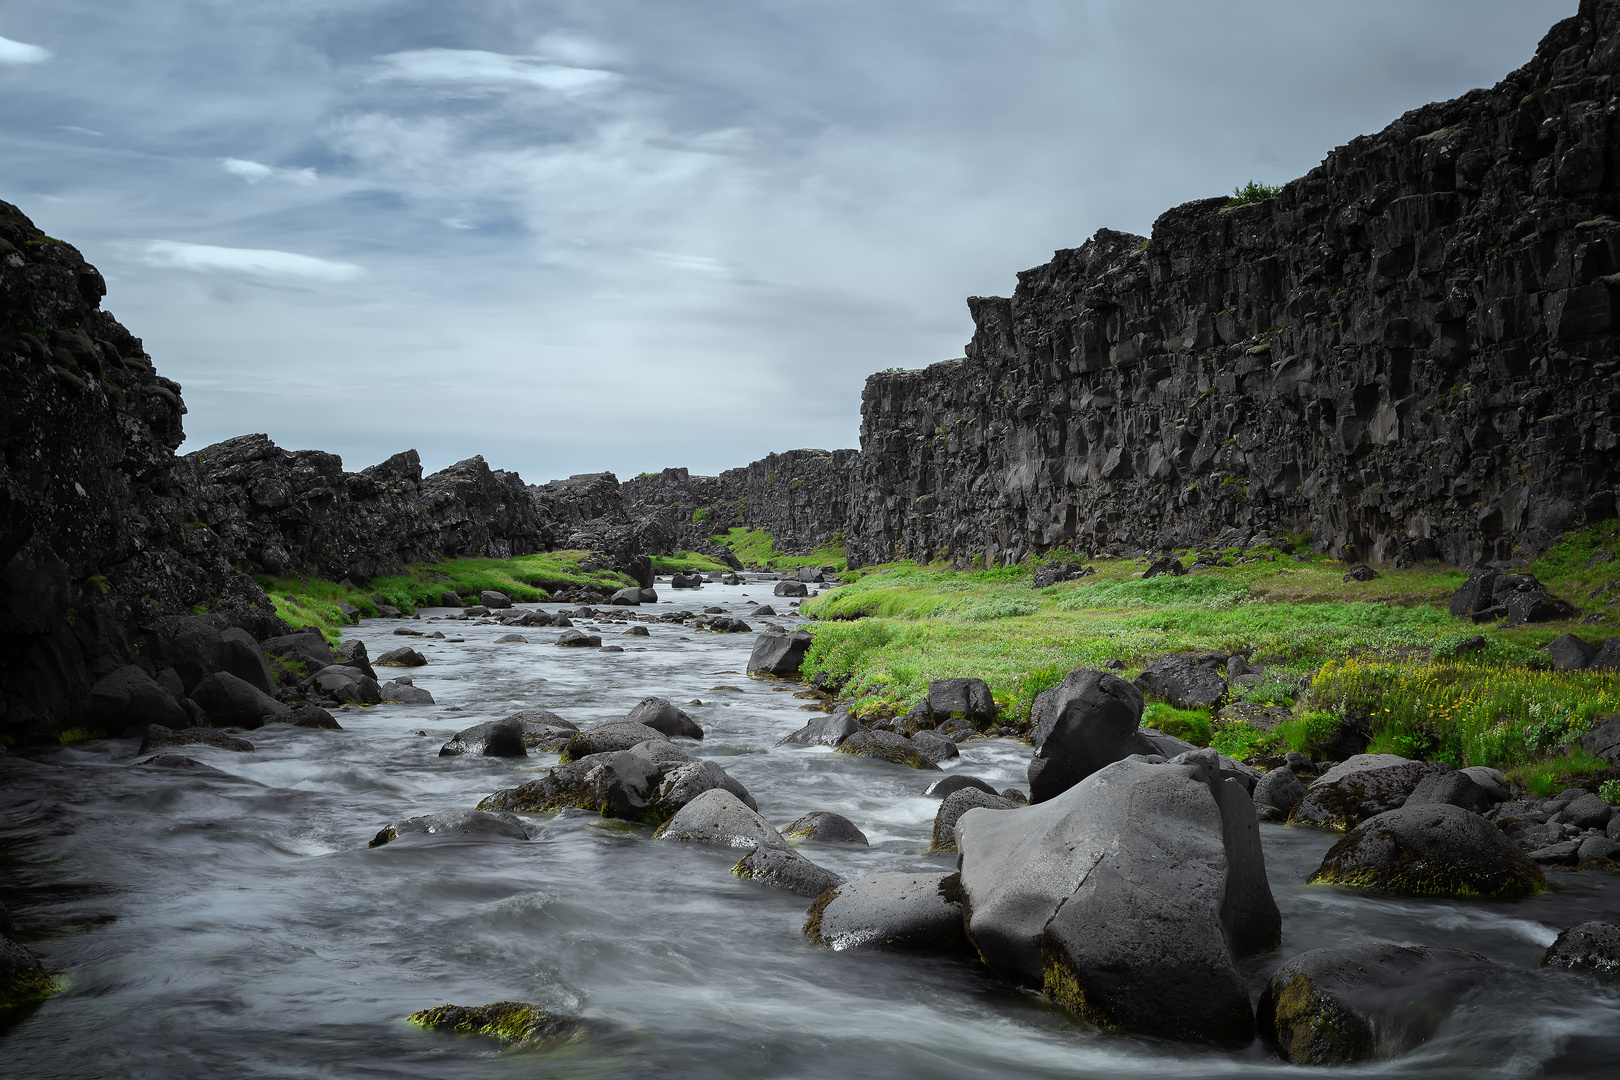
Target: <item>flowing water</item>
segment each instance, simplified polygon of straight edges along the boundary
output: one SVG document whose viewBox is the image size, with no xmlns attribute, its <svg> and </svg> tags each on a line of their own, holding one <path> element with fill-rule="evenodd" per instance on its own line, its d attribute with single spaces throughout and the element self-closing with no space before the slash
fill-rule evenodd
<svg viewBox="0 0 1620 1080">
<path fill-rule="evenodd" d="M 730 876 L 739 852 L 651 840 L 649 830 L 574 811 L 532 819 L 529 843 L 399 842 L 368 851 L 367 843 L 385 822 L 472 805 L 489 792 L 536 776 L 556 759 L 439 758 L 438 747 L 457 730 L 539 704 L 583 726 L 620 717 L 645 695 L 704 704 L 684 706 L 708 731 L 700 747 L 746 785 L 778 827 L 811 810 L 835 810 L 858 823 L 872 846 L 802 844 L 800 851 L 843 875 L 952 868 L 954 856 L 925 855 L 937 802 L 920 794 L 933 774 L 774 742 L 810 718 L 786 685 L 744 677 L 753 634 L 710 634 L 654 622 L 649 638 L 613 636 L 623 626 L 599 624 L 624 653 L 552 647 L 555 629 L 520 630 L 533 644 L 494 644 L 510 627 L 443 621 L 430 609 L 419 620 L 370 620 L 355 631 L 374 656 L 403 642 L 394 628 L 437 629 L 464 642 L 411 640 L 431 661 L 409 673 L 439 704 L 342 710 L 340 733 L 274 726 L 248 733 L 252 754 L 193 747 L 180 750 L 231 775 L 207 778 L 132 767 L 137 743 L 111 739 L 0 760 L 0 891 L 33 949 L 67 987 L 0 1038 L 2 1077 L 885 1077 L 1245 1077 L 1286 1070 L 1267 1049 L 1216 1050 L 1098 1032 L 965 960 L 823 951 L 802 936 L 806 899 Z M 1534 968 L 1559 928 L 1592 918 L 1620 921 L 1620 886 L 1602 875 L 1557 872 L 1547 894 L 1515 904 L 1406 900 L 1301 884 L 1336 837 L 1329 833 L 1262 825 L 1271 883 L 1285 920 L 1281 947 L 1248 965 L 1255 995 L 1278 962 L 1303 949 L 1375 940 L 1475 949 L 1508 968 L 1414 1054 L 1354 1070 L 1384 1077 L 1620 1076 L 1620 993 Z M 402 1018 L 427 1006 L 517 1000 L 584 1012 L 622 1032 L 589 1048 L 504 1054 L 493 1042 L 419 1030 Z M 1021 788 L 1030 748 L 1009 739 L 966 743 L 954 768 Z M 746 615 L 758 601 L 784 607 L 765 582 L 671 594 L 650 612 L 716 605 Z"/>
</svg>

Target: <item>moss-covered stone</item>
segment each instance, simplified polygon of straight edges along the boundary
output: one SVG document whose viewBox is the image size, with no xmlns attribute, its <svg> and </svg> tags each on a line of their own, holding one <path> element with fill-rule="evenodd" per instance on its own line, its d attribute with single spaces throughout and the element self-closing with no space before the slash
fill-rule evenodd
<svg viewBox="0 0 1620 1080">
<path fill-rule="evenodd" d="M 1492 824 L 1464 809 L 1446 804 L 1426 804 L 1383 813 L 1361 824 L 1330 849 L 1308 882 L 1363 887 L 1408 895 L 1503 899 L 1531 895 L 1545 889 L 1545 872 Z"/>
<path fill-rule="evenodd" d="M 939 766 L 926 757 L 905 737 L 894 733 L 877 730 L 856 731 L 836 748 L 837 753 L 880 759 L 924 771 L 939 771 Z"/>
<path fill-rule="evenodd" d="M 481 1006 L 444 1005 L 414 1013 L 406 1018 L 409 1022 L 428 1029 L 494 1039 L 514 1050 L 552 1049 L 592 1035 L 591 1027 L 579 1017 L 550 1011 L 529 1003 L 505 1001 Z"/>
<path fill-rule="evenodd" d="M 60 987 L 57 980 L 51 977 L 36 958 L 24 947 L 4 937 L 0 937 L 0 1015 L 29 1007 L 57 992 Z"/>
</svg>

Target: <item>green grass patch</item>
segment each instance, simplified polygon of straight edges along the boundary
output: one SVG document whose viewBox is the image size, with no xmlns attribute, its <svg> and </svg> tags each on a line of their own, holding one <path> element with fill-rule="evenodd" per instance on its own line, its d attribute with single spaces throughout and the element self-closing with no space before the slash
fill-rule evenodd
<svg viewBox="0 0 1620 1080">
<path fill-rule="evenodd" d="M 1279 185 L 1268 185 L 1250 179 L 1245 185 L 1235 188 L 1233 195 L 1229 199 L 1227 205 L 1231 207 L 1239 206 L 1262 201 L 1273 197 L 1280 193 L 1283 188 Z"/>
<path fill-rule="evenodd" d="M 836 534 L 835 538 L 807 555 L 794 555 L 780 552 L 775 549 L 772 534 L 766 529 L 734 527 L 715 539 L 725 544 L 745 566 L 756 569 L 795 569 L 802 566 L 833 567 L 841 572 L 847 568 L 847 560 L 842 533 Z"/>
<path fill-rule="evenodd" d="M 710 556 L 688 551 L 682 551 L 669 555 L 657 555 L 649 557 L 655 574 L 670 574 L 691 571 L 732 573 L 732 567 Z"/>
<path fill-rule="evenodd" d="M 1253 755 L 1267 753 L 1275 749 L 1277 740 L 1274 732 L 1268 733 L 1246 722 L 1240 721 L 1222 724 L 1213 735 L 1210 744 L 1217 752 L 1240 762 Z"/>
<path fill-rule="evenodd" d="M 1148 705 L 1144 712 L 1141 723 L 1145 727 L 1151 727 L 1201 747 L 1210 745 L 1214 733 L 1211 715 L 1207 709 L 1182 710 L 1163 703 L 1156 702 Z"/>
</svg>

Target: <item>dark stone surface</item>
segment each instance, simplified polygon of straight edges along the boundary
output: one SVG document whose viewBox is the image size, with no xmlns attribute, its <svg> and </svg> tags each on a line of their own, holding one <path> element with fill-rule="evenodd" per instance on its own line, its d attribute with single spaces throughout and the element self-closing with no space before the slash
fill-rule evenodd
<svg viewBox="0 0 1620 1080">
<path fill-rule="evenodd" d="M 712 761 L 694 761 L 658 735 L 657 746 L 638 745 L 630 749 L 587 756 L 560 764 L 538 779 L 492 793 L 478 804 L 477 809 L 487 811 L 541 812 L 574 807 L 645 824 L 661 824 L 706 791 L 724 789 L 750 810 L 758 809 L 745 787 Z"/>
<path fill-rule="evenodd" d="M 489 841 L 526 841 L 530 836 L 519 818 L 509 813 L 458 810 L 416 817 L 384 826 L 368 844 L 369 848 L 377 848 L 404 837 L 430 837 L 440 839 Z"/>
<path fill-rule="evenodd" d="M 798 581 L 779 581 L 773 589 L 774 595 L 780 597 L 805 597 L 809 596 L 808 586 Z"/>
<path fill-rule="evenodd" d="M 414 648 L 406 646 L 397 649 L 386 651 L 379 656 L 374 663 L 378 666 L 402 666 L 406 667 L 425 666 L 428 662 L 427 658 Z"/>
<path fill-rule="evenodd" d="M 126 664 L 96 681 L 90 689 L 92 712 L 97 729 L 116 735 L 139 730 L 147 724 L 157 724 L 172 728 L 185 727 L 188 715 L 171 693 L 153 680 L 141 668 Z"/>
<path fill-rule="evenodd" d="M 1607 981 L 1620 980 L 1620 926 L 1610 923 L 1592 921 L 1575 925 L 1563 931 L 1545 953 L 1539 966 L 1589 974 Z"/>
<path fill-rule="evenodd" d="M 967 788 L 973 788 L 990 795 L 998 794 L 995 788 L 987 782 L 974 776 L 954 772 L 930 784 L 923 793 L 928 796 L 943 799 L 954 792 Z"/>
<path fill-rule="evenodd" d="M 1292 957 L 1273 974 L 1260 998 L 1257 1015 L 1261 1034 L 1289 1062 L 1297 1066 L 1341 1065 L 1397 1056 L 1426 1041 L 1464 997 L 1477 988 L 1501 981 L 1504 971 L 1486 959 L 1470 952 L 1380 944 L 1314 950 Z"/>
<path fill-rule="evenodd" d="M 1598 649 L 1576 635 L 1571 633 L 1566 633 L 1555 639 L 1544 647 L 1550 658 L 1554 669 L 1562 671 L 1582 670 L 1590 666 L 1597 655 Z"/>
<path fill-rule="evenodd" d="M 957 890 L 958 875 L 887 873 L 853 879 L 822 895 L 810 908 L 804 930 L 812 942 L 840 951 L 886 949 L 948 953 L 967 952 L 968 944 L 963 927 L 963 913 Z"/>
<path fill-rule="evenodd" d="M 1451 772 L 1450 767 L 1442 763 L 1412 761 L 1392 755 L 1360 755 L 1328 771 L 1310 784 L 1304 797 L 1293 810 L 1289 818 L 1290 824 L 1347 830 L 1376 815 L 1402 806 L 1423 780 L 1432 775 Z"/>
<path fill-rule="evenodd" d="M 872 758 L 927 771 L 938 771 L 939 767 L 906 737 L 892 732 L 877 730 L 861 730 L 850 735 L 837 744 L 836 753 Z"/>
<path fill-rule="evenodd" d="M 460 731 L 440 748 L 439 756 L 527 757 L 523 725 L 518 721 L 507 719 L 482 723 Z"/>
<path fill-rule="evenodd" d="M 793 892 L 801 896 L 815 898 L 841 885 L 844 879 L 837 874 L 815 863 L 796 851 L 763 844 L 753 848 L 732 867 L 732 873 L 738 877 Z"/>
<path fill-rule="evenodd" d="M 1165 1038 L 1245 1043 L 1254 1035 L 1254 1017 L 1238 960 L 1275 944 L 1282 921 L 1270 894 L 1252 802 L 1237 781 L 1221 778 L 1218 755 L 1205 749 L 1159 765 L 1138 759 L 1114 762 L 1046 802 L 1007 811 L 969 810 L 955 825 L 969 937 L 987 964 L 1013 981 L 1043 987 L 1056 1001 L 1092 1022 Z"/>
<path fill-rule="evenodd" d="M 577 731 L 570 739 L 561 753 L 565 762 L 597 754 L 626 750 L 646 741 L 667 741 L 667 735 L 643 724 L 620 720 Z"/>
<path fill-rule="evenodd" d="M 1031 802 L 1040 803 L 1053 798 L 1101 768 L 1138 751 L 1139 722 L 1144 708 L 1143 696 L 1136 687 L 1106 672 L 1082 668 L 1072 672 L 1047 700 L 1040 724 L 1050 731 L 1039 743 L 1028 769 Z"/>
<path fill-rule="evenodd" d="M 644 725 L 671 738 L 678 737 L 700 740 L 704 737 L 703 729 L 689 715 L 666 699 L 659 697 L 648 697 L 641 700 L 625 717 L 625 722 Z"/>
<path fill-rule="evenodd" d="M 251 729 L 261 726 L 268 721 L 286 719 L 291 713 L 291 709 L 262 690 L 225 671 L 216 671 L 202 679 L 191 691 L 189 697 L 201 708 L 211 723 L 221 726 L 237 726 Z"/>
<path fill-rule="evenodd" d="M 1620 267 L 1620 168 L 1605 166 L 1620 139 L 1592 88 L 1620 71 L 1620 11 L 1612 0 L 1581 0 L 1580 14 L 1554 25 L 1529 63 L 1491 88 L 1407 112 L 1379 133 L 1352 140 L 1273 198 L 1236 207 L 1220 196 L 1169 209 L 1144 238 L 1108 230 L 1020 276 L 1012 298 L 971 297 L 975 332 L 963 359 L 869 376 L 863 393 L 861 454 L 847 533 L 851 565 L 944 558 L 1004 565 L 1063 544 L 1078 550 L 1194 544 L 1235 525 L 1276 535 L 1310 530 L 1331 556 L 1383 566 L 1437 557 L 1460 567 L 1547 548 L 1564 529 L 1616 515 L 1620 433 L 1607 389 L 1612 383 L 1617 308 L 1606 277 Z"/>
<path fill-rule="evenodd" d="M 960 818 L 970 810 L 980 808 L 998 810 L 1010 810 L 1024 804 L 999 794 L 987 793 L 974 786 L 965 786 L 946 794 L 934 820 L 929 851 L 957 851 L 955 828 Z"/>
<path fill-rule="evenodd" d="M 1267 771 L 1256 783 L 1252 796 L 1257 808 L 1269 808 L 1277 817 L 1286 818 L 1306 793 L 1306 785 L 1292 770 L 1284 766 Z"/>
<path fill-rule="evenodd" d="M 779 739 L 776 745 L 823 745 L 835 747 L 850 736 L 863 729 L 859 723 L 845 711 L 840 711 L 810 720 L 805 727 Z"/>
<path fill-rule="evenodd" d="M 784 836 L 793 839 L 823 842 L 850 843 L 867 846 L 868 840 L 862 831 L 848 818 L 830 811 L 814 811 L 799 818 L 781 830 Z"/>
<path fill-rule="evenodd" d="M 1490 792 L 1465 773 L 1460 771 L 1432 773 L 1420 780 L 1402 805 L 1407 806 L 1417 806 L 1432 803 L 1444 803 L 1460 807 L 1477 813 L 1483 813 L 1496 803 Z"/>
<path fill-rule="evenodd" d="M 782 835 L 753 809 L 728 791 L 720 788 L 711 788 L 696 796 L 679 809 L 655 834 L 654 838 L 744 848 L 764 846 L 786 849 L 788 845 Z"/>
<path fill-rule="evenodd" d="M 935 680 L 930 683 L 927 701 L 931 712 L 938 719 L 959 716 L 975 724 L 991 723 L 996 718 L 996 707 L 987 683 L 978 678 L 956 678 L 941 680 Z"/>
<path fill-rule="evenodd" d="M 192 745 L 204 745 L 239 752 L 252 752 L 254 748 L 252 742 L 211 728 L 195 727 L 172 729 L 154 724 L 148 727 L 136 756 L 141 756 L 166 747 Z"/>
<path fill-rule="evenodd" d="M 1533 894 L 1545 887 L 1545 875 L 1539 866 L 1497 828 L 1478 815 L 1450 804 L 1434 803 L 1393 809 L 1362 822 L 1329 850 L 1317 870 L 1310 877 L 1310 882 L 1359 886 L 1408 895 L 1510 898 Z"/>
<path fill-rule="evenodd" d="M 1150 662 L 1134 682 L 1139 689 L 1179 709 L 1214 708 L 1226 694 L 1226 684 L 1218 670 L 1197 664 L 1185 657 L 1169 656 Z"/>
<path fill-rule="evenodd" d="M 803 630 L 787 634 L 762 634 L 756 640 L 747 665 L 749 675 L 762 674 L 785 677 L 799 674 L 805 654 L 811 643 L 811 634 Z"/>
</svg>

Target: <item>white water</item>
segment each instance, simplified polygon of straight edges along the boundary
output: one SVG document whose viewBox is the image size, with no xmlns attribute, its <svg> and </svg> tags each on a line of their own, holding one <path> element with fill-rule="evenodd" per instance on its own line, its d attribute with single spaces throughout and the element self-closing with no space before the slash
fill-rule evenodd
<svg viewBox="0 0 1620 1080">
<path fill-rule="evenodd" d="M 0 1038 L 0 1076 L 9 1077 L 687 1077 L 1243 1077 L 1292 1071 L 1259 1044 L 1235 1053 L 1094 1032 L 1034 995 L 1010 989 L 968 960 L 824 952 L 801 935 L 806 899 L 730 876 L 738 852 L 649 840 L 651 830 L 576 812 L 530 819 L 539 831 L 529 843 L 365 845 L 385 822 L 472 805 L 488 793 L 530 778 L 556 762 L 548 753 L 517 761 L 436 756 L 454 731 L 528 707 L 547 706 L 582 726 L 619 717 L 645 695 L 705 702 L 686 708 L 708 731 L 700 748 L 750 788 L 766 818 L 780 826 L 811 810 L 836 810 L 858 823 L 873 846 L 802 845 L 804 854 L 842 874 L 951 868 L 953 857 L 924 855 L 937 802 L 920 794 L 934 773 L 773 743 L 811 717 L 781 685 L 744 677 L 752 634 L 713 635 L 655 622 L 649 638 L 617 637 L 615 623 L 599 629 L 625 653 L 552 647 L 555 629 L 520 629 L 533 644 L 494 645 L 509 627 L 423 620 L 371 620 L 356 631 L 373 655 L 404 643 L 395 626 L 466 637 L 463 644 L 408 639 L 432 661 L 410 673 L 440 704 L 341 711 L 342 733 L 275 726 L 250 733 L 250 755 L 193 746 L 182 751 L 232 775 L 221 780 L 130 768 L 137 742 L 116 739 L 0 760 L 0 889 L 35 951 L 68 987 Z M 1374 940 L 1475 949 L 1514 970 L 1462 1009 L 1420 1052 L 1353 1072 L 1355 1076 L 1620 1076 L 1620 994 L 1534 967 L 1556 931 L 1587 918 L 1620 921 L 1620 887 L 1609 877 L 1559 872 L 1548 894 L 1512 904 L 1406 900 L 1301 884 L 1335 837 L 1331 834 L 1263 825 L 1270 878 L 1285 920 L 1282 946 L 1249 965 L 1255 995 L 1278 962 L 1304 949 Z M 414 1029 L 402 1017 L 427 1006 L 525 1000 L 615 1022 L 628 1034 L 602 1050 L 505 1055 L 492 1043 Z M 965 744 L 957 767 L 1004 787 L 1023 785 L 1028 746 L 997 739 Z M 786 610 L 767 582 L 673 594 L 643 613 L 717 606 L 745 615 L 761 601 Z"/>
</svg>

